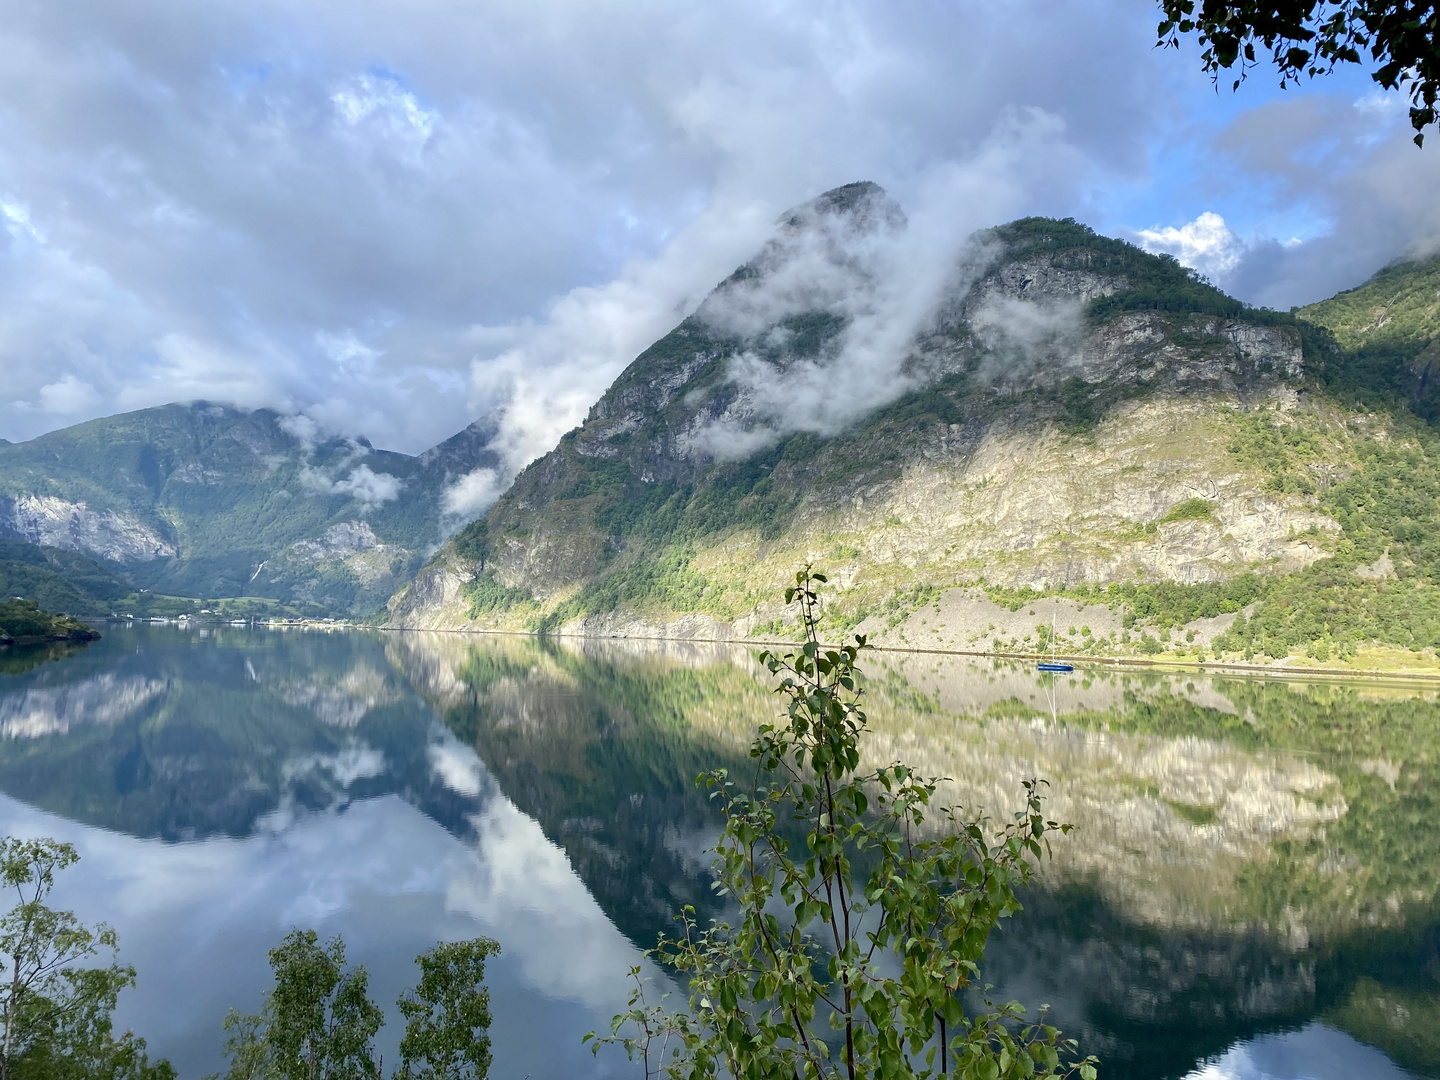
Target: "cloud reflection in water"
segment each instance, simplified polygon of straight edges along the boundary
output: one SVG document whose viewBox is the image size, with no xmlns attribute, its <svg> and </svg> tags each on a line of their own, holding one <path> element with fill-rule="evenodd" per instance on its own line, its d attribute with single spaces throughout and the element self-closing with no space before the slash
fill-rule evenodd
<svg viewBox="0 0 1440 1080">
<path fill-rule="evenodd" d="M 275 811 L 248 837 L 177 844 L 135 838 L 80 825 L 0 796 L 0 829 L 9 834 L 53 836 L 76 844 L 83 861 L 62 878 L 56 902 L 75 908 L 86 920 L 106 919 L 120 931 L 122 960 L 138 968 L 139 988 L 124 995 L 116 1021 L 148 1037 L 152 1051 L 170 1057 L 186 1077 L 220 1068 L 221 1020 L 230 1006 L 253 1011 L 269 981 L 265 954 L 291 926 L 313 926 L 324 936 L 343 933 L 352 959 L 368 966 L 376 999 L 388 1005 L 414 978 L 413 956 L 437 941 L 485 934 L 503 942 L 504 953 L 490 965 L 497 1076 L 606 1076 L 624 1063 L 604 1056 L 597 1062 L 579 1042 L 584 1031 L 604 1026 L 628 993 L 625 974 L 639 952 L 615 929 L 558 849 L 486 779 L 474 816 L 475 843 L 463 843 L 402 798 L 391 795 L 315 812 Z M 479 781 L 485 772 L 472 750 L 448 743 L 436 766 Z M 393 1063 L 400 1030 L 393 1006 L 380 1044 Z"/>
</svg>

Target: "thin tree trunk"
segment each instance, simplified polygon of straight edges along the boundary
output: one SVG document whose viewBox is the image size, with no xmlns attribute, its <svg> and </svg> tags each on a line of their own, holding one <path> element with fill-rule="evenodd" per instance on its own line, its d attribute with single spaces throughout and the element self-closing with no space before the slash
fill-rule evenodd
<svg viewBox="0 0 1440 1080">
<path fill-rule="evenodd" d="M 3 1049 L 0 1053 L 0 1080 L 7 1080 L 11 1051 L 16 1002 L 19 986 L 20 955 L 18 953 L 11 957 L 12 967 L 12 982 L 5 1010 L 5 1031 Z"/>
</svg>

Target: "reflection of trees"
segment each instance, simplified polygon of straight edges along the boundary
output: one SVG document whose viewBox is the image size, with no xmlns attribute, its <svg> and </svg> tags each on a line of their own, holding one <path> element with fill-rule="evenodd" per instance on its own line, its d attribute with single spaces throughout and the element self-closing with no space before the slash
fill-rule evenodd
<svg viewBox="0 0 1440 1080">
<path fill-rule="evenodd" d="M 1284 1024 L 1303 1022 L 1310 1015 L 1315 993 L 1315 960 L 1307 955 L 1289 953 L 1264 933 L 1212 934 L 1194 930 L 1149 928 L 1121 917 L 1092 890 L 1076 888 L 1027 896 L 1025 912 L 991 939 L 983 971 L 1002 1000 L 1014 998 L 1052 1003 L 1057 1027 L 1081 1040 L 1084 1051 L 1100 1055 L 1107 1078 L 1181 1076 L 1203 1058 L 1220 1052 L 1236 1040 Z"/>
<path fill-rule="evenodd" d="M 491 638 L 459 644 L 452 638 L 404 636 L 391 647 L 392 659 L 427 678 L 436 705 L 450 730 L 474 747 L 507 797 L 540 823 L 548 838 L 563 848 L 578 874 L 618 927 L 639 945 L 649 946 L 683 904 L 693 905 L 703 916 L 719 910 L 709 885 L 707 849 L 716 821 L 694 780 L 701 771 L 724 763 L 744 769 L 749 761 L 711 733 L 730 719 L 769 705 L 753 678 L 728 662 L 696 668 L 675 666 L 659 658 L 609 662 L 522 638 Z"/>
<path fill-rule="evenodd" d="M 1000 997 L 1052 1002 L 1058 1027 L 1081 1038 L 1084 1050 L 1102 1056 L 1105 1075 L 1113 1078 L 1178 1076 L 1240 1039 L 1270 1031 L 1299 1027 L 1316 1015 L 1391 1053 L 1409 1067 L 1432 1077 L 1440 1065 L 1427 1025 L 1440 1011 L 1435 972 L 1440 971 L 1440 935 L 1435 912 L 1411 928 L 1354 931 L 1340 940 L 1297 950 L 1258 927 L 1239 932 L 1145 926 L 1120 916 L 1091 889 L 1078 887 L 1027 896 L 1025 912 L 991 940 L 984 972 Z"/>
<path fill-rule="evenodd" d="M 926 659 L 935 679 L 874 673 L 872 756 L 900 757 L 955 780 L 955 797 L 1001 810 L 1013 803 L 1018 778 L 1034 772 L 1054 780 L 1058 815 L 1083 823 L 1060 854 L 1051 890 L 1030 896 L 1027 911 L 996 937 L 985 971 L 1003 997 L 1055 1003 L 1060 1027 L 1082 1033 L 1111 1076 L 1174 1076 L 1242 1038 L 1329 1014 L 1333 1023 L 1368 1024 L 1363 1036 L 1373 1042 L 1383 992 L 1344 1008 L 1362 981 L 1435 1005 L 1432 894 L 1415 888 L 1440 862 L 1430 852 L 1440 832 L 1427 823 L 1440 709 L 1413 694 L 1370 701 L 1349 688 L 1154 676 L 1097 680 L 1071 697 L 1057 725 L 1042 697 L 1032 706 L 1033 672 L 984 670 L 966 679 L 957 662 Z M 706 894 L 695 858 L 710 820 L 689 781 L 701 767 L 735 760 L 753 724 L 774 710 L 742 654 L 685 665 L 654 656 L 580 653 L 523 639 L 451 640 L 441 675 L 432 644 L 406 636 L 417 669 L 428 662 L 449 726 L 477 748 L 502 788 L 558 842 L 607 912 L 635 941 L 649 942 L 679 904 Z M 1396 1046 L 1426 1045 L 1418 1029 L 1392 1009 L 1387 1022 Z"/>
<path fill-rule="evenodd" d="M 1052 877 L 1093 881 L 1109 902 L 1139 921 L 1241 930 L 1255 923 L 1297 945 L 1377 923 L 1404 923 L 1407 908 L 1427 910 L 1440 893 L 1440 706 L 1415 687 L 1115 673 L 1059 685 L 1055 723 L 1044 683 L 1017 665 L 884 657 L 905 677 L 876 679 L 872 754 L 902 757 L 929 772 L 954 778 L 954 798 L 999 812 L 1012 803 L 1015 780 L 1031 773 L 1050 779 L 1054 814 L 1081 827 L 1080 839 L 1060 845 Z"/>
<path fill-rule="evenodd" d="M 67 642 L 50 642 L 45 644 L 0 648 L 0 675 L 20 675 L 52 661 L 62 660 L 72 656 L 84 649 L 86 645 Z"/>
<path fill-rule="evenodd" d="M 0 738 L 0 791 L 77 821 L 138 836 L 175 840 L 251 833 L 260 817 L 285 805 L 320 810 L 356 798 L 401 791 L 442 817 L 450 796 L 430 778 L 425 741 L 433 715 L 388 665 L 377 638 L 354 635 L 224 633 L 197 649 L 187 634 L 143 629 L 113 632 L 83 655 L 5 682 L 0 697 L 5 737 Z M 451 828 L 463 827 L 462 807 L 448 813 Z"/>
</svg>

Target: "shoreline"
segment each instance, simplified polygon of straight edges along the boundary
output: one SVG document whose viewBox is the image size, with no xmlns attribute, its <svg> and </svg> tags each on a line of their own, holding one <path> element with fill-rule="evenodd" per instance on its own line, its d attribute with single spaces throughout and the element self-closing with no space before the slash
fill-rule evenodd
<svg viewBox="0 0 1440 1080">
<path fill-rule="evenodd" d="M 333 630 L 374 630 L 393 633 L 428 633 L 561 639 L 576 641 L 640 641 L 741 646 L 766 649 L 794 645 L 793 641 L 741 638 L 690 638 L 637 634 L 585 634 L 563 633 L 540 634 L 533 631 L 465 628 L 438 629 L 316 620 L 274 621 L 257 619 L 240 625 L 228 620 L 168 619 L 162 620 L 133 618 L 87 620 L 130 624 L 185 626 L 189 627 Z M 1397 680 L 1440 685 L 1440 667 L 1433 671 L 1391 671 L 1363 668 L 1349 669 L 1324 667 L 1263 665 L 1236 661 L 1202 661 L 1103 656 L 1087 654 L 1056 654 L 1053 658 L 1077 665 L 1077 673 L 1084 668 L 1125 668 L 1210 674 L 1222 673 L 1278 677 L 1302 677 L 1308 679 L 1359 679 L 1368 681 Z M 872 644 L 871 650 L 880 653 L 967 657 L 1019 661 L 1052 659 L 1049 653 L 922 648 Z"/>
<path fill-rule="evenodd" d="M 1383 680 L 1388 679 L 1440 683 L 1440 668 L 1432 672 L 1261 665 L 1241 662 L 1196 661 L 1058 654 L 1052 658 L 1080 666 L 1173 670 L 1200 673 L 1232 673 L 1280 677 L 1301 676 L 1312 678 Z M 344 624 L 345 628 L 370 629 L 398 633 L 437 633 L 471 635 L 511 636 L 589 641 L 648 641 L 749 646 L 764 648 L 793 646 L 794 642 L 779 640 L 725 638 L 682 638 L 654 635 L 539 634 L 531 631 L 447 628 L 435 629 L 395 626 L 366 626 L 359 624 Z M 921 648 L 875 645 L 869 647 L 875 652 L 922 655 L 955 656 L 1008 660 L 1051 660 L 1049 653 L 998 653 L 989 651 Z M 338 628 L 342 625 L 320 623 L 319 627 Z"/>
</svg>

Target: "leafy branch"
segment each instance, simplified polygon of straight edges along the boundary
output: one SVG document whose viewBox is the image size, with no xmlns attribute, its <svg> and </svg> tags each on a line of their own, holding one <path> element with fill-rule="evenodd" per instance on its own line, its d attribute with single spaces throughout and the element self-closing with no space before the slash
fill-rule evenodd
<svg viewBox="0 0 1440 1080">
<path fill-rule="evenodd" d="M 756 772 L 742 788 L 721 768 L 698 778 L 722 811 L 724 827 L 715 851 L 716 889 L 736 906 L 734 920 L 701 925 L 692 907 L 681 912 L 676 936 L 662 936 L 651 956 L 688 980 L 688 1008 L 673 1013 L 649 1002 L 639 968 L 628 1011 L 615 1017 L 609 1036 L 586 1039 L 620 1046 L 651 1075 L 686 1080 L 724 1076 L 740 1078 L 988 1078 L 1095 1076 L 1095 1064 L 1046 1022 L 1025 1023 L 1022 1005 L 990 1003 L 979 971 L 989 934 L 1001 919 L 1021 909 L 1016 890 L 1029 880 L 1053 833 L 1070 829 L 1044 817 L 1039 780 L 1024 783 L 1025 807 L 1001 826 L 934 803 L 939 782 L 898 763 L 861 773 L 860 742 L 865 733 L 864 682 L 856 660 L 867 645 L 862 635 L 839 647 L 821 644 L 819 588 L 827 579 L 806 566 L 785 593 L 785 603 L 799 605 L 801 640 L 795 652 L 760 654 L 786 704 L 784 718 L 761 726 L 750 749 Z M 967 1012 L 965 992 L 977 990 L 984 1008 Z"/>
</svg>

